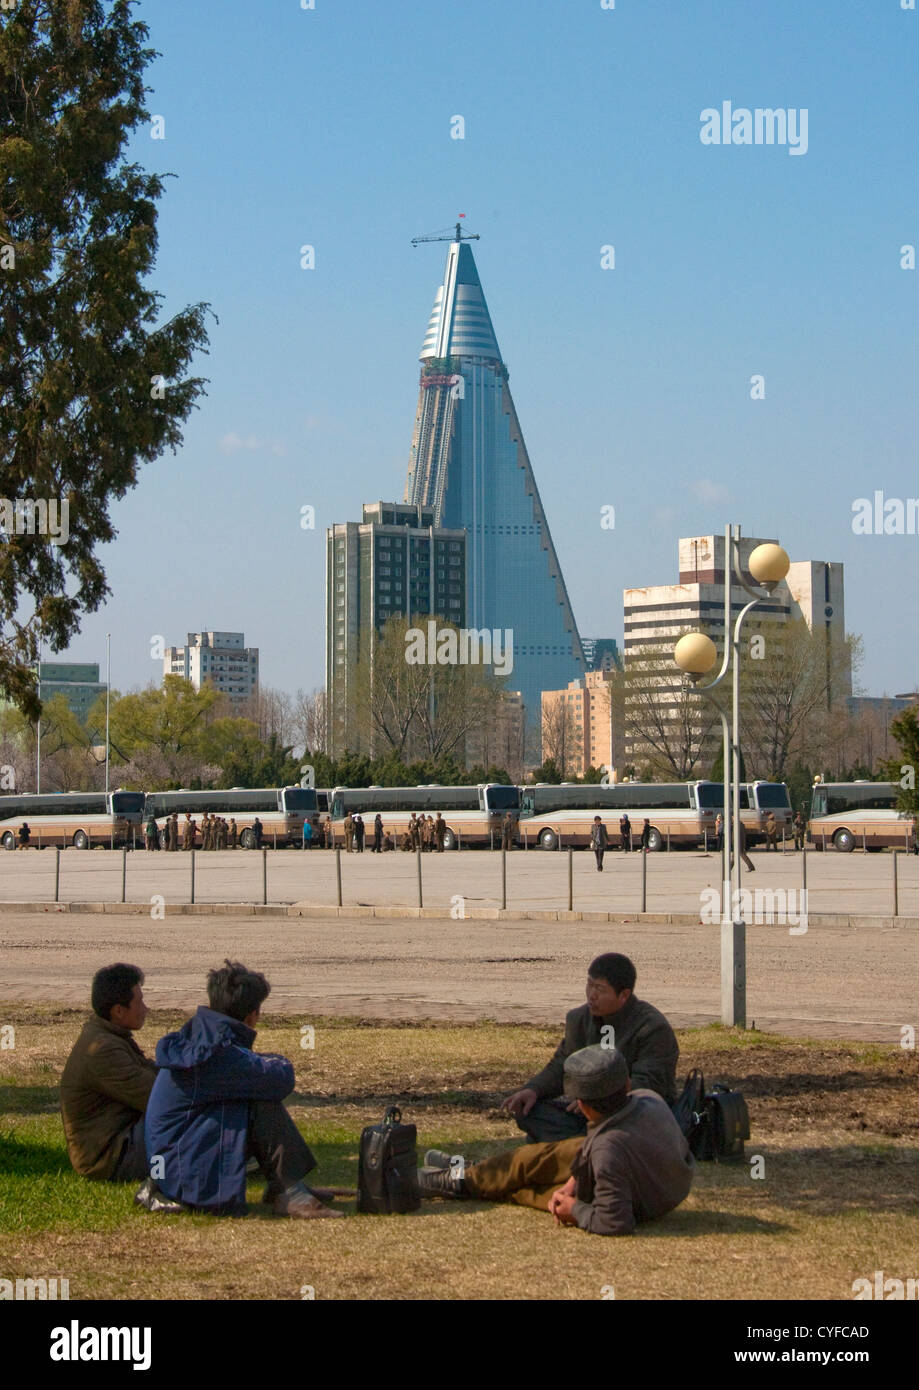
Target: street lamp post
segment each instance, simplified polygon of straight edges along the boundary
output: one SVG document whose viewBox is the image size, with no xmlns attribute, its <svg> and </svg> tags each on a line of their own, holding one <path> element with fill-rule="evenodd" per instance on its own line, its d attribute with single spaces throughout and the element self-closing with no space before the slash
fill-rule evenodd
<svg viewBox="0 0 919 1390">
<path fill-rule="evenodd" d="M 758 593 L 744 578 L 740 563 L 740 526 L 725 527 L 724 598 L 724 654 L 721 669 L 715 680 L 697 690 L 705 695 L 719 685 L 731 667 L 732 673 L 732 736 L 728 732 L 727 716 L 717 705 L 723 733 L 724 821 L 722 864 L 721 972 L 722 990 L 722 1021 L 729 1026 L 746 1027 L 746 979 L 745 924 L 742 910 L 740 868 L 741 826 L 739 811 L 740 757 L 739 691 L 741 626 L 747 613 L 776 587 L 788 572 L 790 560 L 783 548 L 771 542 L 756 547 L 749 558 L 749 572 L 767 594 Z M 717 657 L 714 643 L 705 634 L 697 632 L 684 635 L 674 649 L 674 661 L 696 682 L 714 667 Z M 732 609 L 732 576 L 752 598 L 737 615 L 730 640 Z"/>
</svg>

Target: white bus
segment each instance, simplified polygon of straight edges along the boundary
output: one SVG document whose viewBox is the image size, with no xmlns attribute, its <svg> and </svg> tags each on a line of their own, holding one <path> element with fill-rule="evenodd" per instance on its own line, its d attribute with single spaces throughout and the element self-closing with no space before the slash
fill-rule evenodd
<svg viewBox="0 0 919 1390">
<path fill-rule="evenodd" d="M 256 836 L 252 827 L 256 817 L 262 822 L 262 847 L 302 845 L 303 821 L 308 817 L 314 828 L 318 825 L 317 794 L 315 789 L 296 786 L 287 788 L 188 790 L 147 793 L 144 812 L 145 825 L 151 813 L 156 821 L 161 846 L 165 845 L 167 821 L 174 811 L 178 816 L 180 846 L 186 813 L 195 819 L 197 832 L 201 816 L 205 813 L 236 820 L 240 846 L 246 849 L 256 848 Z"/>
<path fill-rule="evenodd" d="M 144 806 L 144 793 L 119 790 L 110 793 L 78 792 L 39 794 L 15 794 L 0 796 L 0 843 L 6 850 L 14 850 L 19 842 L 19 828 L 27 822 L 30 832 L 29 846 L 88 849 L 94 846 L 119 847 L 142 842 L 141 818 Z"/>
<path fill-rule="evenodd" d="M 520 812 L 520 789 L 515 786 L 494 784 L 481 784 L 477 786 L 444 786 L 336 788 L 330 794 L 332 845 L 344 845 L 343 819 L 348 813 L 361 815 L 365 826 L 365 846 L 372 841 L 374 817 L 380 812 L 385 832 L 393 834 L 397 847 L 408 827 L 412 814 L 436 817 L 439 811 L 446 823 L 443 848 L 452 850 L 462 846 L 493 847 L 500 848 L 505 817 L 510 812 L 516 825 Z"/>
<path fill-rule="evenodd" d="M 916 830 L 915 817 L 896 808 L 900 790 L 897 783 L 866 781 L 845 783 L 814 783 L 807 833 L 808 840 L 817 850 L 832 849 L 842 852 L 850 852 L 859 845 L 873 851 L 888 847 L 901 847 L 907 850 L 913 847 Z"/>
<path fill-rule="evenodd" d="M 639 848 L 643 821 L 650 821 L 649 850 L 658 851 L 667 847 L 689 847 L 701 844 L 704 840 L 705 824 L 699 793 L 701 787 L 721 788 L 718 784 L 694 782 L 667 784 L 625 782 L 611 785 L 562 783 L 558 785 L 542 784 L 522 788 L 521 829 L 527 840 L 547 850 L 588 845 L 594 817 L 599 815 L 607 830 L 610 847 L 621 846 L 619 820 L 624 813 L 629 814 L 632 848 Z M 714 832 L 715 810 L 711 818 L 711 836 Z"/>
<path fill-rule="evenodd" d="M 774 814 L 780 840 L 784 831 L 790 837 L 793 815 L 787 785 L 759 780 L 751 783 L 741 783 L 739 789 L 739 803 L 740 819 L 745 828 L 748 847 L 764 841 L 766 817 L 770 811 Z M 723 812 L 723 783 L 699 782 L 694 784 L 697 789 L 698 804 L 702 813 L 702 824 L 710 843 L 715 832 L 715 821 L 719 812 Z"/>
</svg>

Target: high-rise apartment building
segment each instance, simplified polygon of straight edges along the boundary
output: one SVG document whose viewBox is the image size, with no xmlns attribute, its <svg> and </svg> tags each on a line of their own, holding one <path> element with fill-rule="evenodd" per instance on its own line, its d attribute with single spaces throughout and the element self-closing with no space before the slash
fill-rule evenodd
<svg viewBox="0 0 919 1390">
<path fill-rule="evenodd" d="M 163 661 L 163 675 L 177 675 L 189 680 L 197 690 L 209 680 L 217 690 L 236 701 L 246 701 L 255 695 L 258 689 L 259 667 L 259 649 L 245 647 L 244 632 L 230 632 L 206 631 L 187 634 L 186 646 L 166 648 Z"/>
<path fill-rule="evenodd" d="M 615 764 L 614 709 L 611 697 L 613 676 L 611 668 L 589 671 L 560 691 L 542 691 L 542 756 L 544 762 L 552 757 L 563 776 L 584 776 L 591 767 L 612 769 Z"/>
<path fill-rule="evenodd" d="M 371 630 L 379 632 L 390 617 L 434 616 L 462 628 L 466 621 L 466 533 L 462 530 L 434 526 L 434 509 L 410 504 L 376 502 L 363 505 L 362 521 L 337 524 L 327 528 L 326 621 L 326 654 L 328 729 L 328 746 L 333 757 L 358 744 L 354 705 L 358 667 Z"/>
<path fill-rule="evenodd" d="M 404 500 L 433 510 L 435 526 L 467 530 L 467 622 L 471 628 L 512 630 L 514 655 L 513 680 L 531 717 L 538 717 L 542 689 L 562 685 L 584 673 L 586 660 L 509 388 L 507 368 L 503 362 L 470 246 L 457 226 L 420 355 L 422 365 L 419 395 Z"/>
<path fill-rule="evenodd" d="M 40 662 L 39 667 L 39 693 L 42 701 L 47 702 L 60 693 L 64 696 L 70 709 L 82 723 L 86 723 L 90 710 L 100 695 L 104 695 L 107 685 L 99 680 L 99 663 Z"/>
</svg>

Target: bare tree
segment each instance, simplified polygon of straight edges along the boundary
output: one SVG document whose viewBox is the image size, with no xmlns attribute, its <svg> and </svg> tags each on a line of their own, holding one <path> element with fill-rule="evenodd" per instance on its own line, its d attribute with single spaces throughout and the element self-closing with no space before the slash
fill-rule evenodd
<svg viewBox="0 0 919 1390">
<path fill-rule="evenodd" d="M 628 760 L 639 765 L 653 776 L 683 780 L 702 775 L 705 761 L 709 760 L 718 714 L 710 703 L 697 693 L 688 677 L 682 677 L 671 661 L 668 669 L 661 652 L 652 648 L 643 648 L 629 654 L 620 679 L 624 728 Z"/>
<path fill-rule="evenodd" d="M 542 732 L 543 761 L 553 760 L 564 778 L 570 772 L 579 773 L 583 759 L 583 728 L 579 731 L 566 692 L 561 692 L 543 705 Z"/>
<path fill-rule="evenodd" d="M 330 751 L 326 748 L 327 736 L 327 692 L 323 689 L 315 687 L 309 694 L 299 687 L 293 701 L 293 720 L 295 731 L 295 742 L 314 753 Z"/>
</svg>

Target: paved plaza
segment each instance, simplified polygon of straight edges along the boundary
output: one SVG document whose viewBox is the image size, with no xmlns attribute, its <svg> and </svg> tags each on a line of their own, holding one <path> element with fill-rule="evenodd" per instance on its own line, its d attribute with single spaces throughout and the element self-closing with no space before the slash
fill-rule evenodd
<svg viewBox="0 0 919 1390">
<path fill-rule="evenodd" d="M 697 913 L 707 901 L 703 891 L 719 888 L 720 857 L 696 852 L 607 854 L 603 873 L 598 873 L 592 853 L 583 849 L 571 855 L 573 910 L 634 913 L 642 909 L 642 862 L 647 870 L 646 911 L 657 913 Z M 200 903 L 308 903 L 328 906 L 337 905 L 336 856 L 332 851 L 267 850 L 266 896 L 261 853 L 240 850 L 195 853 L 195 902 Z M 807 853 L 808 914 L 893 915 L 893 854 Z M 471 850 L 420 856 L 423 906 L 455 913 L 502 906 L 502 853 Z M 343 906 L 418 906 L 418 860 L 415 854 L 396 852 L 378 855 L 340 853 Z M 568 852 L 510 851 L 506 857 L 506 903 L 509 910 L 568 909 Z M 125 901 L 147 905 L 156 895 L 170 905 L 190 902 L 191 855 L 137 850 L 126 854 Z M 122 852 L 68 850 L 61 852 L 59 895 L 61 902 L 121 902 Z M 0 854 L 0 903 L 53 903 L 56 852 L 47 850 Z M 743 876 L 747 889 L 797 891 L 802 887 L 802 854 L 752 851 L 755 874 Z M 900 916 L 919 919 L 919 856 L 897 854 L 898 906 Z"/>
</svg>

